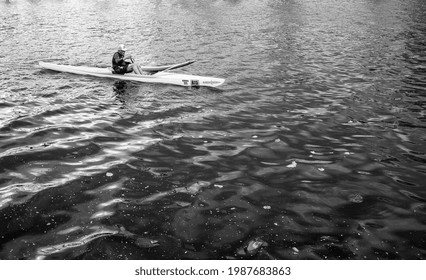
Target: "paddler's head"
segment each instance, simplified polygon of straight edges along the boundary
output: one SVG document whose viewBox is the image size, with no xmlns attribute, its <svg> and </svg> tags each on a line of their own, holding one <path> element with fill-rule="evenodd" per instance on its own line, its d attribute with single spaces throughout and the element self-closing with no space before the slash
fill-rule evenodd
<svg viewBox="0 0 426 280">
<path fill-rule="evenodd" d="M 124 44 L 120 44 L 119 49 L 118 47 L 118 52 L 124 54 L 127 49 L 126 49 Z"/>
</svg>

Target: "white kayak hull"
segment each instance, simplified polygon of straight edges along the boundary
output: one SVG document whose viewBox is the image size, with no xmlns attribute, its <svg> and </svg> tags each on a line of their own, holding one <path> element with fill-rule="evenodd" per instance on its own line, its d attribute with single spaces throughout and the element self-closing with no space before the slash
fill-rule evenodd
<svg viewBox="0 0 426 280">
<path fill-rule="evenodd" d="M 168 72 L 163 71 L 150 75 L 141 75 L 132 73 L 128 73 L 123 75 L 117 74 L 113 74 L 110 68 L 91 67 L 83 66 L 60 65 L 52 63 L 39 62 L 39 66 L 44 69 L 47 69 L 62 72 L 106 78 L 110 78 L 122 80 L 150 83 L 155 83 L 176 85 L 183 86 L 196 86 L 217 87 L 221 85 L 225 82 L 225 79 L 219 78 L 201 76 Z"/>
</svg>

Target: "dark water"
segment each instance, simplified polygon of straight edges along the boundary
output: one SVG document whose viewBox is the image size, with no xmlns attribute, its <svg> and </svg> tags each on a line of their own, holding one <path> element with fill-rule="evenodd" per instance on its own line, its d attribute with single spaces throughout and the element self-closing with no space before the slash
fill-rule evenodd
<svg viewBox="0 0 426 280">
<path fill-rule="evenodd" d="M 14 0 L 0 5 L 0 259 L 314 259 L 426 259 L 426 2 L 422 0 L 265 0 L 141 1 Z M 130 52 L 141 63 L 165 64 L 194 59 L 198 61 L 180 72 L 227 78 L 226 84 L 219 89 L 191 88 L 115 81 L 40 70 L 35 67 L 38 61 L 78 65 L 107 65 L 118 44 L 125 42 Z"/>
</svg>

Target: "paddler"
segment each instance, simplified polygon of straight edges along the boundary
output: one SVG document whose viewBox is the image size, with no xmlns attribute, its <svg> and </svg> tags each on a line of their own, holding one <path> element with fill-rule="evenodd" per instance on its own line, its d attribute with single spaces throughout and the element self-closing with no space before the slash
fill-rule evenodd
<svg viewBox="0 0 426 280">
<path fill-rule="evenodd" d="M 139 69 L 136 64 L 134 68 L 134 64 L 126 60 L 132 60 L 132 56 L 130 55 L 124 55 L 127 50 L 124 44 L 120 44 L 120 45 L 117 52 L 113 54 L 112 63 L 112 67 L 116 75 L 117 74 L 121 74 L 130 73 L 134 71 L 137 74 L 141 74 Z"/>
</svg>

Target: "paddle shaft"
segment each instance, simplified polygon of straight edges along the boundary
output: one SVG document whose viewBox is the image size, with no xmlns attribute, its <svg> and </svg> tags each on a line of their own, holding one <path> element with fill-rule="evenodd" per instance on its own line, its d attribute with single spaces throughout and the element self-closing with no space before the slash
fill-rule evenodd
<svg viewBox="0 0 426 280">
<path fill-rule="evenodd" d="M 173 65 L 163 70 L 159 71 L 160 72 L 164 72 L 178 67 L 175 65 Z M 189 61 L 188 65 L 189 64 L 191 64 L 196 61 L 195 60 Z"/>
</svg>

